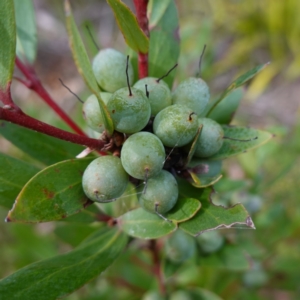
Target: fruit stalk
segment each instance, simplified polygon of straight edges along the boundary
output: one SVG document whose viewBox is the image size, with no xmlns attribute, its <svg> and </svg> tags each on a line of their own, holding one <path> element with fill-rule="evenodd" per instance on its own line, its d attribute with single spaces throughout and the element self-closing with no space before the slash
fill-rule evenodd
<svg viewBox="0 0 300 300">
<path fill-rule="evenodd" d="M 135 0 L 133 1 L 135 6 L 137 19 L 140 27 L 143 31 L 146 36 L 149 37 L 149 30 L 148 25 L 147 10 L 148 0 Z M 138 57 L 138 61 L 139 77 L 140 79 L 148 76 L 148 53 L 143 53 L 139 52 Z"/>
</svg>

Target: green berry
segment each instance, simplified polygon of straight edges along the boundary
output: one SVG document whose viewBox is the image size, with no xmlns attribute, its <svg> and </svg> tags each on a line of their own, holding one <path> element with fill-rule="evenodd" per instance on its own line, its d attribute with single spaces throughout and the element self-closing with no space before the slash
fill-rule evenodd
<svg viewBox="0 0 300 300">
<path fill-rule="evenodd" d="M 178 197 L 178 187 L 177 182 L 173 175 L 169 171 L 162 170 L 157 176 L 149 178 L 146 183 L 146 187 L 141 187 L 138 189 L 139 193 L 139 202 L 142 207 L 148 211 L 154 213 L 159 212 L 157 213 L 163 214 L 167 212 L 172 209 L 175 205 L 177 201 Z"/>
<path fill-rule="evenodd" d="M 120 158 L 113 156 L 102 156 L 92 161 L 88 166 L 85 171 L 83 175 L 82 183 L 83 189 L 87 197 L 92 200 L 98 202 L 105 202 L 116 198 L 122 195 L 126 188 L 129 181 L 128 176 L 123 167 Z"/>
<path fill-rule="evenodd" d="M 177 263 L 182 262 L 188 259 L 192 256 L 193 256 L 196 251 L 196 246 L 195 239 L 181 230 L 177 230 L 168 238 L 165 245 L 166 249 L 166 254 L 168 258 L 172 261 Z"/>
<path fill-rule="evenodd" d="M 83 108 L 83 116 L 88 126 L 92 129 L 98 132 L 102 133 L 105 129 L 103 120 L 100 107 L 98 101 L 97 97 L 94 95 L 90 95 L 84 103 Z M 107 104 L 112 94 L 103 92 L 99 94 L 104 103 Z"/>
<path fill-rule="evenodd" d="M 154 119 L 153 128 L 154 133 L 158 136 L 164 145 L 168 147 L 180 147 L 185 145 L 192 141 L 197 132 L 198 126 L 197 116 L 188 107 L 181 105 L 172 105 L 167 107 L 158 113 Z"/>
<path fill-rule="evenodd" d="M 142 91 L 131 87 L 131 96 L 128 88 L 121 88 L 113 94 L 107 104 L 108 110 L 111 116 L 116 130 L 120 132 L 129 134 L 137 132 L 144 128 L 147 124 L 149 120 L 151 112 L 149 101 Z"/>
<path fill-rule="evenodd" d="M 203 113 L 208 103 L 210 96 L 209 89 L 205 81 L 200 78 L 190 77 L 179 84 L 173 93 L 172 98 L 173 104 L 178 104 L 185 105 L 193 111 L 199 116 Z"/>
<path fill-rule="evenodd" d="M 196 146 L 194 155 L 195 157 L 204 158 L 209 157 L 213 155 L 219 151 L 223 144 L 223 140 L 224 134 L 223 128 L 215 121 L 211 119 L 207 118 L 199 118 L 198 121 L 200 126 L 202 124 L 203 126 L 200 137 L 198 139 Z"/>
<path fill-rule="evenodd" d="M 128 174 L 135 178 L 145 180 L 143 179 L 149 178 L 158 174 L 162 170 L 165 159 L 165 150 L 163 145 L 159 139 L 154 134 L 147 132 L 139 132 L 132 135 L 127 139 L 123 145 L 121 152 L 121 160 L 124 168 Z"/>
<path fill-rule="evenodd" d="M 199 246 L 204 253 L 212 253 L 217 251 L 223 246 L 224 242 L 224 238 L 218 231 L 214 230 L 206 232 L 205 232 L 200 235 L 196 238 L 196 240 Z"/>
<path fill-rule="evenodd" d="M 93 71 L 96 79 L 100 87 L 106 91 L 112 93 L 119 89 L 127 86 L 127 80 L 125 71 L 126 69 L 126 63 L 127 59 L 125 55 L 111 48 L 107 48 L 100 51 L 95 57 L 92 64 Z M 134 76 L 133 67 L 129 61 L 128 68 L 128 72 L 130 85 L 132 85 Z"/>
<path fill-rule="evenodd" d="M 141 79 L 134 84 L 134 87 L 140 90 L 146 95 L 146 90 L 145 85 L 147 85 L 147 90 L 149 93 L 149 98 L 151 109 L 151 115 L 153 116 L 157 115 L 158 112 L 172 104 L 171 95 L 170 89 L 169 88 L 167 84 L 161 80 L 158 83 L 157 78 L 150 77 L 146 77 L 146 78 Z"/>
</svg>

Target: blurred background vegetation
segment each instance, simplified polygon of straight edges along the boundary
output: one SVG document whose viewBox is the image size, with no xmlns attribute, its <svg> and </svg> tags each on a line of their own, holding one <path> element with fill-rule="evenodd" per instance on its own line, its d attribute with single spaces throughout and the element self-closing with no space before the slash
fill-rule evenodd
<svg viewBox="0 0 300 300">
<path fill-rule="evenodd" d="M 216 187 L 215 202 L 227 205 L 242 202 L 250 212 L 256 226 L 256 231 L 246 230 L 222 230 L 218 232 L 226 242 L 212 253 L 199 253 L 175 268 L 168 279 L 171 290 L 199 287 L 213 291 L 223 299 L 264 299 L 287 300 L 300 298 L 300 207 L 299 203 L 300 181 L 300 123 L 299 119 L 300 71 L 300 2 L 296 0 L 277 1 L 271 0 L 250 1 L 228 0 L 177 1 L 180 21 L 181 52 L 175 83 L 196 73 L 200 54 L 205 43 L 207 47 L 202 67 L 202 76 L 209 84 L 214 98 L 237 76 L 257 65 L 270 61 L 270 65 L 246 87 L 242 103 L 235 116 L 233 123 L 267 130 L 275 134 L 273 140 L 259 149 L 225 161 L 224 168 L 224 177 Z M 86 88 L 73 63 L 65 29 L 62 1 L 34 0 L 38 33 L 38 55 L 35 67 L 44 85 L 56 101 L 86 130 L 81 113 L 81 105 L 59 82 L 58 77 L 72 90 L 84 99 L 88 96 Z M 65 225 L 61 222 L 35 225 L 7 224 L 1 222 L 0 227 L 1 254 L 0 259 L 0 274 L 1 278 L 30 263 L 68 250 L 94 229 L 92 224 Z M 66 299 L 141 299 L 146 290 L 156 288 L 155 282 L 139 263 L 148 261 L 147 253 L 137 254 L 140 244 L 136 243 L 106 272 L 106 276 L 99 277 Z M 86 24 L 90 27 L 100 47 L 113 47 L 122 51 L 127 50 L 109 7 L 104 0 L 77 0 L 72 3 L 77 23 L 80 27 L 91 59 L 96 50 L 87 33 Z M 30 115 L 64 129 L 68 129 L 35 94 L 15 80 L 13 86 L 13 98 Z M 32 157 L 27 156 L 2 138 L 0 138 L 2 152 L 39 165 Z M 120 273 L 132 284 L 127 286 L 121 283 Z M 8 210 L 0 207 L 0 216 L 3 221 Z M 77 231 L 78 235 L 70 236 L 70 231 Z M 131 1 L 123 1 L 132 7 Z M 138 266 L 132 267 L 134 260 Z"/>
</svg>

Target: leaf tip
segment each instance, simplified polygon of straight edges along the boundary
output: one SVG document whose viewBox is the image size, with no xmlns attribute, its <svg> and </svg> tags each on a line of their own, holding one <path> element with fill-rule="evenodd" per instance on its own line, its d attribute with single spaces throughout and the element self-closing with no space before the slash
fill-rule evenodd
<svg viewBox="0 0 300 300">
<path fill-rule="evenodd" d="M 257 229 L 256 228 L 250 216 L 249 215 L 246 219 L 246 223 L 245 221 L 246 226 L 247 226 L 253 229 Z"/>
<path fill-rule="evenodd" d="M 5 222 L 8 223 L 8 222 L 12 222 L 12 221 L 8 215 L 5 219 Z"/>
</svg>

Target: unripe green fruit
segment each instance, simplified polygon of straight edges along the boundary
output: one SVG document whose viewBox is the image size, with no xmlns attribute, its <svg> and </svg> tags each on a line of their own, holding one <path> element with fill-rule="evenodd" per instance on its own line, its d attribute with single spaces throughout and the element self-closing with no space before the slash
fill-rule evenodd
<svg viewBox="0 0 300 300">
<path fill-rule="evenodd" d="M 220 174 L 221 172 L 222 165 L 222 161 L 220 160 L 212 160 L 195 158 L 191 160 L 187 167 L 190 169 L 197 175 L 201 178 L 202 177 L 212 178 Z"/>
<path fill-rule="evenodd" d="M 187 106 L 199 116 L 203 113 L 208 103 L 210 96 L 209 88 L 205 82 L 200 78 L 190 77 L 179 84 L 173 93 L 172 98 L 173 104 L 179 104 Z"/>
<path fill-rule="evenodd" d="M 82 183 L 83 189 L 87 197 L 92 200 L 98 202 L 105 202 L 112 199 L 116 198 L 122 195 L 126 188 L 129 181 L 128 176 L 123 167 L 120 158 L 113 156 L 102 156 L 92 161 L 88 166 L 85 171 L 83 175 Z"/>
<path fill-rule="evenodd" d="M 95 57 L 92 64 L 93 71 L 96 79 L 101 88 L 102 88 L 106 91 L 113 93 L 119 89 L 127 86 L 126 69 L 127 57 L 123 54 L 111 48 L 107 48 L 99 51 L 99 52 Z M 130 62 L 128 62 L 128 73 L 130 85 L 132 85 L 134 76 L 133 68 Z"/>
<path fill-rule="evenodd" d="M 196 246 L 195 239 L 181 230 L 176 230 L 166 241 L 166 245 L 165 243 L 167 257 L 172 261 L 177 263 L 182 262 L 188 259 L 192 256 L 193 256 L 196 250 Z"/>
<path fill-rule="evenodd" d="M 223 246 L 224 242 L 224 237 L 218 232 L 214 230 L 212 231 L 204 232 L 196 238 L 196 240 L 201 249 L 204 253 L 212 253 L 217 251 Z"/>
<path fill-rule="evenodd" d="M 198 126 L 198 122 L 197 117 L 190 109 L 185 106 L 181 105 L 172 105 L 167 107 L 158 113 L 154 119 L 153 128 L 154 133 L 158 136 L 164 145 L 168 147 L 180 147 L 185 145 L 192 141 L 197 132 Z"/>
<path fill-rule="evenodd" d="M 167 212 L 172 209 L 175 205 L 177 201 L 178 197 L 178 187 L 177 182 L 173 175 L 167 171 L 163 170 L 156 176 L 149 178 L 146 184 L 146 188 L 144 191 L 144 186 L 142 186 L 138 189 L 139 193 L 139 202 L 142 207 L 148 211 L 154 213 L 159 212 L 157 213 L 163 214 Z"/>
<path fill-rule="evenodd" d="M 134 84 L 134 87 L 140 90 L 146 95 L 146 90 L 145 85 L 147 85 L 147 89 L 149 93 L 149 98 L 151 109 L 151 115 L 154 116 L 160 111 L 165 108 L 171 105 L 172 103 L 170 90 L 166 83 L 161 80 L 157 83 L 157 78 L 151 77 L 147 77 L 142 79 L 141 79 Z"/>
<path fill-rule="evenodd" d="M 102 133 L 105 129 L 103 120 L 100 107 L 97 98 L 94 94 L 89 96 L 83 105 L 83 115 L 86 122 L 89 127 L 98 132 Z M 112 94 L 103 92 L 100 95 L 100 96 L 104 103 L 107 104 Z"/>
<path fill-rule="evenodd" d="M 162 170 L 165 159 L 165 150 L 163 145 L 159 139 L 154 134 L 147 132 L 139 132 L 132 135 L 127 139 L 123 145 L 121 152 L 121 158 L 122 164 L 124 168 L 128 174 L 135 178 L 145 180 L 143 179 L 149 178 L 158 174 Z"/>
<path fill-rule="evenodd" d="M 223 144 L 223 140 L 224 134 L 223 128 L 215 121 L 211 119 L 207 118 L 199 118 L 198 121 L 200 126 L 202 124 L 203 126 L 200 137 L 198 138 L 195 150 L 194 156 L 197 157 L 203 157 L 203 158 L 212 156 L 213 155 L 219 151 Z"/>
<path fill-rule="evenodd" d="M 137 132 L 144 128 L 147 124 L 149 120 L 151 112 L 149 101 L 142 91 L 131 87 L 132 95 L 129 94 L 129 88 L 121 88 L 113 94 L 107 104 L 108 110 L 111 116 L 116 130 L 120 132 L 129 134 Z"/>
</svg>

